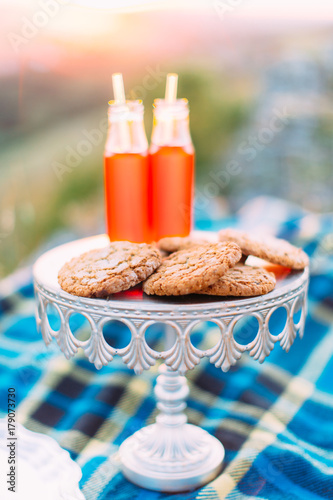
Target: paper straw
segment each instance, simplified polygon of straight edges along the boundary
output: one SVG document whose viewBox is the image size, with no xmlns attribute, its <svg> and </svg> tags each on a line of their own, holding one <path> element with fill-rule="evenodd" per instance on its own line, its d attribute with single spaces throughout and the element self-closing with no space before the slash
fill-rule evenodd
<svg viewBox="0 0 333 500">
<path fill-rule="evenodd" d="M 178 74 L 173 73 L 169 73 L 167 76 L 165 96 L 165 102 L 172 105 L 177 99 Z M 163 140 L 164 144 L 171 145 L 173 141 L 174 129 L 174 121 L 169 109 L 169 111 L 167 118 L 163 124 L 163 135 L 164 139 Z"/>
<path fill-rule="evenodd" d="M 113 73 L 112 76 L 112 83 L 113 87 L 114 99 L 115 104 L 120 105 L 126 105 L 126 101 L 123 77 L 121 73 Z M 130 126 L 127 120 L 121 120 L 119 123 L 119 147 L 122 152 L 131 152 L 131 135 Z"/>
<path fill-rule="evenodd" d="M 114 99 L 117 104 L 125 104 L 126 101 L 125 96 L 125 92 L 124 88 L 123 77 L 121 73 L 115 73 L 113 74 L 112 75 L 112 81 L 113 87 Z"/>
<path fill-rule="evenodd" d="M 178 75 L 174 73 L 169 73 L 167 76 L 166 87 L 165 96 L 165 100 L 168 102 L 174 102 L 177 98 Z"/>
</svg>

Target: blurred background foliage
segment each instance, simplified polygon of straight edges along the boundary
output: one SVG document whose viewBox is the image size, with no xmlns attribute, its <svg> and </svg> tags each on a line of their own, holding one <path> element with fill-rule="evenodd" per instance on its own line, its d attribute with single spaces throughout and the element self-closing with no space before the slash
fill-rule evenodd
<svg viewBox="0 0 333 500">
<path fill-rule="evenodd" d="M 107 102 L 111 97 L 111 72 L 123 71 L 128 96 L 144 99 L 146 132 L 149 139 L 152 125 L 152 105 L 154 98 L 163 96 L 166 72 L 179 72 L 179 95 L 190 99 L 191 131 L 196 151 L 196 182 L 197 198 L 204 201 L 195 206 L 196 219 L 211 217 L 218 219 L 232 214 L 249 199 L 257 195 L 271 195 L 283 197 L 314 211 L 333 210 L 333 140 L 333 42 L 330 26 L 286 24 L 239 22 L 235 19 L 227 23 L 214 12 L 148 12 L 124 15 L 63 7 L 59 14 L 32 37 L 15 47 L 9 33 L 22 34 L 21 17 L 8 9 L 2 44 L 0 139 L 0 278 L 33 259 L 39 248 L 76 237 L 104 232 L 103 168 L 102 159 L 106 129 L 101 125 L 107 114 Z M 278 132 L 273 132 L 269 124 L 277 111 L 289 117 Z M 37 4 L 21 5 L 22 12 L 30 21 L 39 8 Z M 95 129 L 99 138 L 82 153 L 82 143 Z M 237 162 L 239 173 L 227 173 L 229 161 Z M 243 152 L 251 146 L 252 154 Z"/>
</svg>

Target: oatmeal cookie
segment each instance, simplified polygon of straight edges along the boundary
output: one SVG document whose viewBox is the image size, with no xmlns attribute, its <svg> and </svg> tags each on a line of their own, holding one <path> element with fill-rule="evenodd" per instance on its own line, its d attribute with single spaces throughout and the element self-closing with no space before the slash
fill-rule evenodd
<svg viewBox="0 0 333 500">
<path fill-rule="evenodd" d="M 104 248 L 90 251 L 72 259 L 61 268 L 58 274 L 58 281 L 62 289 L 69 293 L 80 296 L 87 297 L 105 297 L 111 294 L 126 290 L 138 284 L 152 274 L 158 267 L 162 261 L 160 253 L 157 249 L 149 245 L 132 243 L 124 241 L 114 242 Z"/>
<path fill-rule="evenodd" d="M 234 229 L 224 229 L 218 232 L 219 241 L 232 241 L 238 244 L 245 255 L 252 255 L 272 263 L 295 269 L 304 269 L 309 263 L 309 259 L 307 255 L 303 250 L 292 245 L 285 240 L 272 237 L 261 237 L 253 236 L 245 232 Z"/>
<path fill-rule="evenodd" d="M 216 281 L 241 259 L 242 254 L 239 246 L 234 243 L 215 243 L 190 247 L 171 254 L 170 256 L 163 260 L 162 264 L 143 284 L 143 291 L 150 295 L 184 295 L 198 292 L 205 289 Z"/>
</svg>

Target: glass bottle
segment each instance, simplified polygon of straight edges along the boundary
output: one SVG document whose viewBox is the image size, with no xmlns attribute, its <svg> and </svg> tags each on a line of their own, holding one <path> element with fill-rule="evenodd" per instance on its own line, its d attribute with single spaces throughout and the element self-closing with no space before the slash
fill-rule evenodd
<svg viewBox="0 0 333 500">
<path fill-rule="evenodd" d="M 158 241 L 161 237 L 172 236 L 188 236 L 192 227 L 192 209 L 194 186 L 194 151 L 189 128 L 189 113 L 188 102 L 185 98 L 169 102 L 163 99 L 155 99 L 154 104 L 154 120 L 149 154 L 151 185 L 151 203 L 150 208 L 153 240 Z"/>
<path fill-rule="evenodd" d="M 107 231 L 111 241 L 151 242 L 151 236 L 148 215 L 148 183 L 149 179 L 148 168 L 148 144 L 145 132 L 143 120 L 144 107 L 141 101 L 127 101 L 122 105 L 110 100 L 108 116 L 109 127 L 104 156 L 105 192 L 106 218 Z"/>
</svg>

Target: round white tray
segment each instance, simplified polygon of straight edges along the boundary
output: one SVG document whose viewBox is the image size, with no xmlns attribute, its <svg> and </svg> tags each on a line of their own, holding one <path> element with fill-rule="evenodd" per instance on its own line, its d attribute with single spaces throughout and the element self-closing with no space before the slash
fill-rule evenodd
<svg viewBox="0 0 333 500">
<path fill-rule="evenodd" d="M 123 443 L 120 449 L 123 473 L 133 482 L 147 488 L 165 491 L 182 491 L 196 487 L 212 479 L 217 473 L 224 456 L 224 449 L 219 441 L 202 429 L 186 423 L 186 417 L 183 412 L 188 391 L 184 374 L 198 364 L 201 358 L 206 357 L 217 367 L 226 371 L 239 360 L 245 350 L 255 359 L 263 362 L 278 341 L 287 352 L 298 334 L 302 336 L 305 322 L 308 279 L 308 269 L 301 271 L 292 271 L 283 279 L 278 279 L 276 287 L 273 291 L 261 297 L 243 298 L 222 298 L 199 295 L 180 297 L 153 297 L 145 295 L 139 288 L 114 295 L 107 299 L 92 299 L 73 296 L 61 290 L 56 278 L 60 267 L 71 258 L 91 249 L 105 247 L 108 243 L 107 235 L 75 241 L 58 247 L 44 254 L 34 265 L 34 274 L 37 303 L 37 321 L 47 345 L 54 337 L 67 358 L 74 356 L 80 346 L 90 360 L 98 368 L 111 362 L 115 355 L 121 356 L 124 363 L 138 374 L 154 365 L 159 358 L 164 360 L 155 390 L 160 411 L 156 423 L 137 432 Z M 201 321 L 212 321 L 220 328 L 220 339 L 214 347 L 206 350 L 200 350 L 192 344 L 190 337 L 194 327 Z M 107 343 L 103 334 L 103 326 L 111 320 L 118 320 L 127 325 L 131 333 L 131 340 L 126 347 L 118 350 Z M 235 328 L 240 319 L 251 317 L 257 318 L 259 327 L 255 338 L 246 345 L 239 344 L 234 337 Z M 167 350 L 158 353 L 147 344 L 145 334 L 148 327 L 157 322 L 166 324 Z M 91 337 L 84 341 L 78 340 L 70 330 L 69 319 L 73 313 L 80 313 L 86 317 L 91 327 Z M 270 333 L 269 322 L 272 315 L 280 306 L 286 310 L 286 321 L 283 329 L 277 336 Z M 57 310 L 60 320 L 60 330 L 54 331 L 50 326 L 47 314 L 47 304 L 52 304 Z M 299 307 L 303 308 L 300 318 L 295 324 L 294 313 Z M 211 240 L 215 237 L 210 233 L 205 233 Z"/>
<path fill-rule="evenodd" d="M 80 492 L 78 484 L 82 475 L 80 467 L 71 459 L 69 453 L 61 448 L 53 438 L 42 434 L 29 431 L 21 425 L 16 423 L 15 436 L 8 436 L 8 428 L 7 419 L 0 419 L 0 468 L 3 478 L 0 484 L 0 499 L 5 500 L 13 499 L 18 500 L 84 500 L 84 495 Z M 10 464 L 8 464 L 9 449 L 7 445 L 14 439 L 16 451 L 15 464 L 15 493 L 7 490 L 9 485 L 4 479 L 9 471 Z"/>
</svg>

